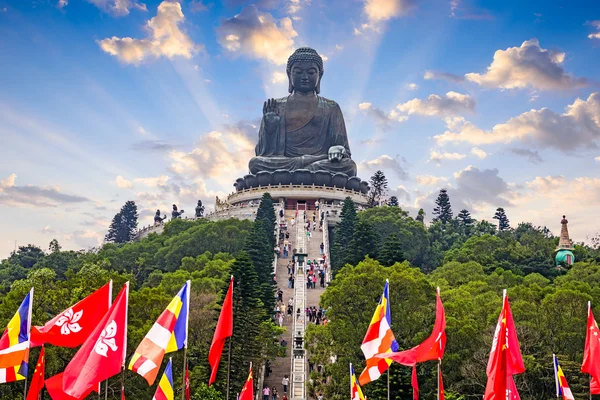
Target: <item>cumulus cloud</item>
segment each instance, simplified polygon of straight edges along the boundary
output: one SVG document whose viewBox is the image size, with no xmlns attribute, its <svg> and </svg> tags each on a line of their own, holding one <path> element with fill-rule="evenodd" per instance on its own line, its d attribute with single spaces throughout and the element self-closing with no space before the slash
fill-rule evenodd
<svg viewBox="0 0 600 400">
<path fill-rule="evenodd" d="M 103 238 L 103 234 L 92 230 L 87 229 L 85 230 L 79 230 L 69 233 L 63 235 L 64 239 L 71 241 L 82 248 L 87 249 L 98 246 L 102 244 Z"/>
<path fill-rule="evenodd" d="M 201 12 L 206 11 L 208 10 L 208 6 L 204 4 L 203 0 L 192 0 L 189 6 L 190 6 L 190 11 L 194 13 L 197 12 Z"/>
<path fill-rule="evenodd" d="M 382 170 L 385 174 L 385 172 L 390 171 L 394 173 L 398 179 L 403 180 L 408 180 L 408 175 L 406 171 L 406 167 L 407 161 L 403 158 L 397 156 L 394 158 L 384 154 L 384 155 L 372 160 L 360 163 L 359 170 L 363 168 L 371 171 Z"/>
<path fill-rule="evenodd" d="M 588 24 L 594 26 L 598 31 L 598 32 L 590 34 L 588 36 L 589 39 L 600 39 L 600 20 L 596 20 L 594 21 L 588 21 Z"/>
<path fill-rule="evenodd" d="M 419 86 L 417 85 L 419 84 L 413 83 L 409 83 L 407 86 L 408 89 L 411 90 L 417 90 Z"/>
<path fill-rule="evenodd" d="M 200 50 L 202 46 L 194 44 L 192 40 L 179 26 L 185 19 L 181 6 L 178 2 L 163 1 L 158 7 L 157 15 L 147 22 L 146 27 L 149 33 L 148 38 L 138 39 L 127 37 L 122 38 L 114 37 L 104 39 L 98 42 L 102 50 L 116 57 L 122 62 L 136 65 L 147 59 L 152 58 L 166 57 L 170 59 L 179 56 L 190 59 L 194 53 Z"/>
<path fill-rule="evenodd" d="M 53 234 L 57 233 L 57 230 L 54 229 L 50 226 L 46 226 L 40 230 L 41 233 L 46 234 Z"/>
<path fill-rule="evenodd" d="M 21 186 L 15 184 L 17 175 L 14 173 L 0 181 L 0 204 L 13 207 L 25 206 L 38 207 L 57 207 L 60 205 L 81 203 L 90 201 L 87 197 L 62 193 L 58 187 L 43 187 L 31 185 Z"/>
<path fill-rule="evenodd" d="M 535 164 L 539 164 L 543 162 L 544 161 L 540 155 L 538 151 L 534 151 L 529 149 L 516 148 L 512 148 L 508 150 L 510 151 L 509 152 L 515 155 L 527 158 L 529 162 Z"/>
<path fill-rule="evenodd" d="M 124 16 L 129 14 L 131 9 L 136 9 L 144 11 L 147 11 L 146 5 L 135 0 L 87 0 L 88 2 L 93 4 L 104 12 L 109 13 L 115 16 Z M 61 2 L 68 3 L 68 1 L 66 0 L 59 0 L 59 5 Z"/>
<path fill-rule="evenodd" d="M 442 152 L 431 148 L 430 153 L 430 157 L 429 162 L 434 162 L 439 165 L 440 164 L 441 164 L 443 160 L 448 160 L 452 161 L 464 159 L 467 156 L 464 154 L 458 153 Z"/>
<path fill-rule="evenodd" d="M 67 6 L 68 4 L 68 0 L 59 0 L 57 4 L 57 8 L 61 9 Z"/>
<path fill-rule="evenodd" d="M 374 119 L 378 127 L 383 130 L 386 131 L 391 129 L 394 122 L 402 122 L 406 121 L 409 117 L 400 115 L 394 110 L 387 114 L 382 110 L 378 108 L 373 106 L 371 102 L 364 102 L 359 104 L 359 109 L 361 110 Z"/>
<path fill-rule="evenodd" d="M 457 83 L 460 83 L 465 81 L 465 77 L 457 75 L 450 73 L 438 71 L 426 71 L 424 75 L 424 79 L 427 80 L 445 80 Z"/>
<path fill-rule="evenodd" d="M 447 178 L 443 177 L 438 177 L 430 175 L 417 175 L 416 178 L 417 184 L 421 186 L 438 186 L 443 182 L 447 182 L 448 180 Z"/>
<path fill-rule="evenodd" d="M 597 162 L 600 162 L 600 156 L 596 157 L 593 159 Z"/>
<path fill-rule="evenodd" d="M 379 22 L 406 15 L 416 6 L 416 0 L 365 0 L 364 11 L 370 22 Z"/>
<path fill-rule="evenodd" d="M 395 188 L 393 188 L 388 191 L 387 195 L 388 199 L 393 196 L 396 196 L 400 202 L 404 201 L 407 202 L 411 200 L 411 196 L 407 189 L 402 185 L 399 185 Z"/>
<path fill-rule="evenodd" d="M 546 108 L 538 110 L 531 110 L 509 120 L 505 123 L 495 125 L 491 130 L 486 131 L 461 118 L 450 119 L 446 120 L 448 130 L 442 134 L 434 137 L 438 144 L 442 145 L 453 142 L 463 142 L 478 145 L 505 143 L 520 141 L 535 144 L 543 148 L 550 147 L 569 153 L 579 148 L 596 147 L 598 139 L 600 139 L 600 93 L 592 93 L 586 100 L 576 99 L 571 105 L 567 106 L 564 113 L 558 114 Z"/>
<path fill-rule="evenodd" d="M 471 149 L 471 154 L 481 159 L 485 159 L 486 158 L 488 154 L 483 150 L 479 148 L 475 147 Z"/>
<path fill-rule="evenodd" d="M 252 4 L 242 9 L 240 13 L 231 18 L 226 20 L 217 29 L 218 41 L 223 48 L 234 55 L 245 55 L 252 58 L 268 61 L 277 65 L 285 65 L 288 57 L 294 50 L 294 38 L 298 35 L 290 18 L 283 18 L 278 21 L 269 13 L 260 11 Z"/>
<path fill-rule="evenodd" d="M 274 83 L 279 83 L 286 82 L 288 78 L 286 73 L 275 71 L 272 76 L 271 82 Z"/>
<path fill-rule="evenodd" d="M 159 187 L 161 186 L 165 186 L 170 177 L 164 175 L 162 176 L 154 177 L 140 178 L 136 178 L 133 180 L 137 183 L 139 183 L 151 188 Z"/>
<path fill-rule="evenodd" d="M 204 178 L 213 178 L 234 179 L 247 173 L 249 159 L 254 156 L 257 126 L 251 122 L 243 121 L 236 124 L 226 125 L 220 130 L 207 133 L 201 136 L 196 147 L 189 152 L 174 150 L 168 154 L 171 161 L 171 171 L 181 175 L 192 175 Z"/>
<path fill-rule="evenodd" d="M 119 175 L 115 179 L 115 183 L 117 186 L 118 187 L 122 189 L 128 189 L 133 187 L 133 186 L 132 182 L 126 179 Z"/>
<path fill-rule="evenodd" d="M 510 89 L 530 87 L 543 90 L 562 89 L 571 89 L 586 86 L 589 82 L 584 78 L 575 78 L 565 72 L 563 65 L 566 53 L 553 51 L 541 48 L 538 39 L 533 38 L 522 43 L 521 47 L 515 47 L 496 51 L 492 62 L 485 73 L 469 73 L 465 75 L 466 80 L 488 87 L 495 87 L 503 89 Z"/>
<path fill-rule="evenodd" d="M 473 112 L 475 108 L 475 101 L 472 97 L 468 95 L 451 91 L 441 96 L 434 94 L 429 95 L 426 99 L 421 100 L 416 98 L 402 104 L 397 105 L 397 109 L 401 112 L 409 115 L 413 114 L 427 116 L 444 116 L 461 114 L 465 112 Z"/>
</svg>

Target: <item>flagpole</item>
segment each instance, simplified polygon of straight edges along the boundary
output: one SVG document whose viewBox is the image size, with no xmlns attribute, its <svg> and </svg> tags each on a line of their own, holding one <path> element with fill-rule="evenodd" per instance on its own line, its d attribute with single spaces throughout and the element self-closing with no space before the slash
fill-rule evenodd
<svg viewBox="0 0 600 400">
<path fill-rule="evenodd" d="M 125 372 L 125 365 L 122 365 L 121 378 L 121 393 L 122 391 L 121 397 L 124 397 L 124 390 Z"/>
<path fill-rule="evenodd" d="M 183 366 L 183 373 L 182 392 L 182 400 L 185 400 L 186 389 L 186 385 L 187 365 L 187 346 L 184 347 Z"/>
<path fill-rule="evenodd" d="M 228 362 L 227 381 L 227 391 L 226 400 L 229 400 L 230 380 L 230 373 L 231 355 L 232 339 L 230 336 L 228 339 L 229 343 L 228 354 Z"/>
<path fill-rule="evenodd" d="M 24 386 L 24 400 L 26 400 L 27 394 L 27 376 L 25 377 Z"/>
<path fill-rule="evenodd" d="M 440 382 L 441 364 L 441 360 L 442 359 L 438 358 L 437 378 L 437 400 L 440 400 Z"/>
<path fill-rule="evenodd" d="M 388 366 L 387 373 L 387 399 L 390 400 L 390 369 Z"/>
</svg>

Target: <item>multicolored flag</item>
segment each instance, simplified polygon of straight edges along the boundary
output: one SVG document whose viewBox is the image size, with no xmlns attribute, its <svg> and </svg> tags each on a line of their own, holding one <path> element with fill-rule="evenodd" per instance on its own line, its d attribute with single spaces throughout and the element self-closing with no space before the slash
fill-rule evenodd
<svg viewBox="0 0 600 400">
<path fill-rule="evenodd" d="M 0 340 L 0 383 L 12 382 L 26 379 L 28 371 L 28 361 L 30 345 L 30 338 L 31 320 L 33 297 L 33 287 L 25 297 L 19 308 L 13 317 L 9 322 Z"/>
<path fill-rule="evenodd" d="M 254 400 L 253 379 L 252 368 L 252 364 L 250 364 L 249 377 L 248 375 L 247 381 L 246 381 L 242 390 L 239 395 L 238 400 Z"/>
<path fill-rule="evenodd" d="M 62 390 L 71 397 L 81 398 L 97 388 L 98 383 L 120 373 L 125 360 L 127 341 L 127 325 L 129 281 L 123 287 L 109 310 L 102 320 L 98 323 L 96 328 L 84 343 L 67 366 L 62 376 Z"/>
<path fill-rule="evenodd" d="M 174 393 L 172 371 L 172 359 L 169 357 L 169 361 L 165 369 L 156 391 L 152 399 L 153 400 L 174 400 Z"/>
<path fill-rule="evenodd" d="M 511 400 L 518 399 L 518 393 L 512 376 L 524 372 L 525 370 L 520 349 L 515 326 L 506 291 L 504 289 L 503 298 L 503 306 L 497 324 L 486 371 L 488 378 L 484 396 L 484 400 L 505 400 L 508 394 Z"/>
<path fill-rule="evenodd" d="M 399 347 L 397 342 L 391 329 L 391 314 L 389 300 L 389 281 L 386 280 L 383 293 L 374 314 L 362 343 L 361 348 L 366 360 L 366 366 L 359 378 L 360 385 L 364 385 L 377 379 L 388 369 L 393 360 L 375 357 L 378 354 L 396 352 Z"/>
<path fill-rule="evenodd" d="M 416 369 L 416 364 L 419 363 L 432 360 L 442 360 L 445 351 L 446 339 L 445 327 L 446 329 L 445 311 L 441 299 L 439 286 L 436 292 L 436 317 L 433 329 L 431 335 L 420 344 L 408 350 L 397 352 L 391 352 L 378 354 L 374 357 L 389 359 L 406 366 L 411 366 L 413 369 L 411 383 L 413 387 L 413 399 L 418 399 L 419 390 Z M 440 370 L 440 379 L 442 379 Z"/>
<path fill-rule="evenodd" d="M 367 400 L 365 396 L 363 394 L 361 388 L 358 383 L 356 378 L 352 363 L 350 363 L 350 388 L 351 400 Z"/>
<path fill-rule="evenodd" d="M 560 366 L 557 358 L 555 354 L 553 354 L 553 364 L 556 384 L 557 398 L 561 398 L 564 400 L 574 400 L 573 394 L 570 389 L 565 376 Z"/>
<path fill-rule="evenodd" d="M 600 394 L 600 332 L 592 311 L 591 302 L 588 302 L 588 318 L 586 334 L 586 338 L 583 361 L 581 372 L 587 373 L 591 375 L 590 390 L 590 394 Z"/>
<path fill-rule="evenodd" d="M 31 339 L 32 347 L 40 346 L 46 343 L 56 346 L 73 348 L 81 345 L 88 337 L 96 327 L 99 320 L 101 320 L 110 307 L 112 298 L 112 281 L 111 281 L 84 299 L 59 314 L 49 321 L 43 326 L 33 326 L 31 332 Z"/>
<path fill-rule="evenodd" d="M 26 400 L 38 400 L 41 392 L 44 386 L 45 359 L 45 351 L 44 347 L 42 347 L 31 382 L 27 395 Z"/>
<path fill-rule="evenodd" d="M 215 331 L 209 352 L 208 359 L 211 369 L 211 374 L 209 380 L 209 386 L 215 381 L 224 345 L 227 338 L 232 336 L 233 332 L 233 287 L 234 279 L 232 275 L 228 290 L 224 300 L 222 308 Z"/>
<path fill-rule="evenodd" d="M 137 373 L 146 379 L 149 385 L 153 385 L 165 354 L 179 350 L 187 347 L 188 331 L 189 300 L 191 285 L 191 281 L 187 281 L 160 316 L 142 341 L 139 345 L 130 361 L 128 368 Z"/>
</svg>

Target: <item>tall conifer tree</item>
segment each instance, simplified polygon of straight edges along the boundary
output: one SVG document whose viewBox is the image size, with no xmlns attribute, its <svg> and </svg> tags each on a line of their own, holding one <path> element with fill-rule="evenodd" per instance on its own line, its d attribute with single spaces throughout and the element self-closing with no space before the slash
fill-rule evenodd
<svg viewBox="0 0 600 400">
<path fill-rule="evenodd" d="M 332 252 L 332 269 L 334 274 L 344 265 L 351 260 L 352 255 L 350 248 L 354 235 L 357 219 L 356 206 L 349 196 L 344 201 L 344 202 L 341 214 L 341 220 L 334 230 Z"/>
<path fill-rule="evenodd" d="M 505 208 L 498 207 L 500 208 L 497 208 L 496 212 L 493 218 L 498 220 L 498 230 L 501 232 L 505 231 L 509 229 L 510 229 L 510 225 L 509 220 L 504 209 Z"/>
<path fill-rule="evenodd" d="M 105 237 L 105 241 L 116 243 L 126 243 L 134 239 L 138 223 L 138 216 L 137 207 L 134 201 L 127 201 L 121 209 L 120 212 L 115 215 L 109 227 L 109 231 Z"/>
<path fill-rule="evenodd" d="M 451 207 L 450 200 L 446 189 L 441 189 L 437 199 L 435 200 L 436 206 L 432 213 L 435 217 L 433 218 L 433 222 L 441 221 L 444 225 L 452 220 L 453 214 Z"/>
</svg>

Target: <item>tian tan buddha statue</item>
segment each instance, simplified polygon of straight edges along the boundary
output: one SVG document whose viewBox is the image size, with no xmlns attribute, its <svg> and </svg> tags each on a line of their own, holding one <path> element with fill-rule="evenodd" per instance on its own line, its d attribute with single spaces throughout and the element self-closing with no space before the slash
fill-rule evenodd
<svg viewBox="0 0 600 400">
<path fill-rule="evenodd" d="M 338 103 L 320 96 L 320 83 L 324 72 L 322 59 L 314 49 L 304 47 L 298 49 L 289 57 L 286 68 L 289 81 L 289 95 L 283 98 L 266 100 L 263 107 L 263 116 L 259 132 L 259 138 L 255 156 L 249 162 L 250 173 L 255 175 L 262 171 L 273 172 L 277 170 L 286 170 L 291 172 L 301 169 L 312 171 L 326 171 L 332 174 L 343 173 L 350 177 L 357 176 L 357 167 L 351 156 L 346 130 L 341 110 Z"/>
</svg>

